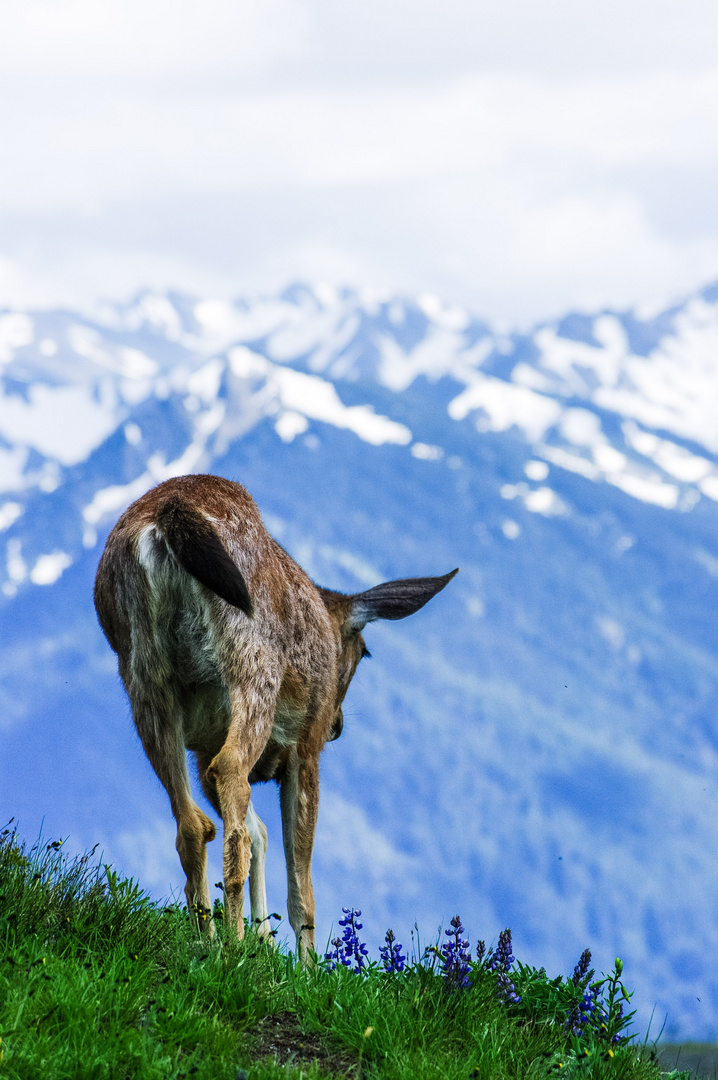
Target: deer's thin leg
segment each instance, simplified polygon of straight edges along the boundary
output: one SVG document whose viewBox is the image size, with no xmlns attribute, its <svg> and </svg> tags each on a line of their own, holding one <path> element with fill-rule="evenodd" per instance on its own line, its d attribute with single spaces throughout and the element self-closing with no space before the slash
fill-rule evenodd
<svg viewBox="0 0 718 1080">
<path fill-rule="evenodd" d="M 314 926 L 315 910 L 311 871 L 311 862 L 319 799 L 319 768 L 317 759 L 303 760 L 293 753 L 281 783 L 280 794 L 283 834 L 288 880 L 288 911 L 290 922 L 296 935 L 298 949 L 303 963 L 308 959 L 308 950 L 314 950 Z"/>
<path fill-rule="evenodd" d="M 216 832 L 214 824 L 195 803 L 192 797 L 180 724 L 177 715 L 171 715 L 171 706 L 133 697 L 132 702 L 133 716 L 145 751 L 157 775 L 168 793 L 173 814 L 177 824 L 176 846 L 186 878 L 185 893 L 189 909 L 197 911 L 201 927 L 212 934 L 214 929 L 210 917 L 211 911 L 207 872 L 206 843 L 214 839 Z"/>
<path fill-rule="evenodd" d="M 252 841 L 250 830 L 246 823 L 250 801 L 249 773 L 265 745 L 272 727 L 276 693 L 275 688 L 273 693 L 267 692 L 263 700 L 258 693 L 247 695 L 238 691 L 231 694 L 232 720 L 224 746 L 212 760 L 206 772 L 208 781 L 215 786 L 224 827 L 223 863 L 226 925 L 234 927 L 239 938 L 244 936 L 243 909 L 243 894 L 244 884 L 250 872 Z M 264 691 L 273 690 L 265 680 Z"/>
<path fill-rule="evenodd" d="M 259 818 L 250 800 L 245 823 L 250 833 L 251 845 L 251 858 L 249 876 L 250 899 L 252 922 L 261 937 L 273 943 L 275 938 L 270 934 L 271 928 L 268 916 L 265 875 L 265 861 L 268 844 L 267 831 L 263 821 Z"/>
<path fill-rule="evenodd" d="M 266 937 L 274 943 L 274 937 L 270 936 L 270 924 L 268 920 L 268 912 L 265 877 L 265 861 L 268 844 L 266 827 L 257 814 L 250 799 L 245 820 L 245 824 L 250 834 L 251 854 L 249 872 L 249 881 L 251 912 L 253 925 L 257 928 L 260 937 Z M 208 769 L 212 759 L 208 756 L 198 752 L 195 756 L 197 761 L 199 777 L 205 794 L 216 812 L 221 816 L 221 811 L 216 786 L 208 775 Z"/>
</svg>

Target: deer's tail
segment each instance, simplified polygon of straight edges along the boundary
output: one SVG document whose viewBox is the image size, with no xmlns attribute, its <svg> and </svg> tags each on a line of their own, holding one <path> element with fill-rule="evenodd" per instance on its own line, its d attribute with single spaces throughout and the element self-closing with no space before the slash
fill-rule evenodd
<svg viewBox="0 0 718 1080">
<path fill-rule="evenodd" d="M 228 603 L 240 609 L 250 618 L 253 613 L 253 605 L 243 576 L 209 520 L 178 496 L 172 496 L 163 502 L 156 515 L 156 523 L 161 534 L 172 552 L 185 571 Z"/>
</svg>

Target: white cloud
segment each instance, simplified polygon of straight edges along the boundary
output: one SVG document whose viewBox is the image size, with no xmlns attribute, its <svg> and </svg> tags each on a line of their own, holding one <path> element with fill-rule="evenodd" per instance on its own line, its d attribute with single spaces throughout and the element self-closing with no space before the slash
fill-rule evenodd
<svg viewBox="0 0 718 1080">
<path fill-rule="evenodd" d="M 179 101 L 157 89 L 100 87 L 95 106 L 63 89 L 50 100 L 36 100 L 32 93 L 0 118 L 0 131 L 12 149 L 0 179 L 0 196 L 7 207 L 29 210 L 60 208 L 83 211 L 107 206 L 112 200 L 191 192 L 239 191 L 296 185 L 313 187 L 393 183 L 467 174 L 480 177 L 485 170 L 520 169 L 523 190 L 545 190 L 548 169 L 554 170 L 554 197 L 534 199 L 538 205 L 564 202 L 559 193 L 573 194 L 571 214 L 579 220 L 584 207 L 579 196 L 596 172 L 658 165 L 709 168 L 718 161 L 718 148 L 709 135 L 718 122 L 718 70 L 686 74 L 577 79 L 568 85 L 526 75 L 473 73 L 424 85 L 345 87 L 330 93 L 300 86 L 286 91 L 248 92 L 220 86 L 187 94 Z M 633 216 L 630 201 L 623 207 L 619 190 L 605 200 L 610 214 Z"/>
<path fill-rule="evenodd" d="M 718 224 L 709 181 L 718 162 L 718 67 L 707 43 L 718 28 L 716 9 L 704 0 L 610 3 L 598 9 L 557 0 L 539 6 L 523 0 L 449 0 L 440 10 L 427 0 L 344 6 L 320 0 L 192 0 L 108 1 L 30 0 L 5 11 L 0 46 L 0 87 L 12 107 L 0 112 L 4 165 L 0 179 L 0 217 L 8 218 L 0 266 L 0 298 L 73 302 L 150 284 L 225 294 L 245 284 L 272 285 L 296 276 L 435 292 L 498 316 L 527 319 L 578 305 L 629 304 L 648 293 L 685 291 L 718 273 Z"/>
<path fill-rule="evenodd" d="M 29 82 L 66 80 L 155 84 L 169 78 L 187 86 L 199 79 L 234 86 L 281 76 L 282 72 L 326 85 L 349 80 L 366 83 L 399 76 L 405 80 L 471 69 L 549 71 L 557 78 L 604 71 L 691 70 L 714 61 L 712 43 L 718 35 L 718 13 L 710 0 L 608 0 L 600 6 L 557 0 L 483 0 L 480 5 L 461 0 L 445 0 L 439 8 L 434 0 L 376 0 L 340 5 L 330 0 L 102 0 L 24 0 L 23 4 L 5 5 L 0 53 L 0 70 L 7 76 L 24 75 Z"/>
<path fill-rule="evenodd" d="M 3 33 L 0 39 L 0 67 L 4 81 L 14 77 L 35 85 L 43 83 L 87 86 L 89 82 L 126 88 L 143 84 L 156 86 L 168 78 L 186 86 L 199 78 L 251 78 L 299 54 L 306 45 L 307 15 L 304 5 L 293 0 L 127 0 L 24 0 L 22 4 L 6 5 L 3 14 Z"/>
<path fill-rule="evenodd" d="M 364 0 L 362 4 L 338 5 L 332 0 L 316 0 L 310 5 L 316 21 L 313 27 L 316 44 L 312 60 L 335 74 L 348 68 L 356 78 L 394 71 L 417 77 L 428 71 L 456 71 L 471 66 L 492 70 L 550 71 L 558 78 L 599 71 L 688 70 L 714 60 L 713 42 L 718 34 L 718 12 L 710 0 L 653 0 L 606 0 L 600 5 L 563 0 L 483 0 L 480 4 L 459 0 L 444 0 L 440 6 L 433 0 Z M 347 23 L 351 22 L 351 41 L 346 40 Z"/>
</svg>

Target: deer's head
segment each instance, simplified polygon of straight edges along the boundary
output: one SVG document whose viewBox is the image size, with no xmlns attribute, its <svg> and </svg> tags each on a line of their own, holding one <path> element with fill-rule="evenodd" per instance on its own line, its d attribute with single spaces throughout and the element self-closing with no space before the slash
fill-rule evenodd
<svg viewBox="0 0 718 1080">
<path fill-rule="evenodd" d="M 362 658 L 370 656 L 362 632 L 367 623 L 381 619 L 395 620 L 402 619 L 416 612 L 447 585 L 458 572 L 458 568 L 445 575 L 434 577 L 403 579 L 382 583 L 362 593 L 348 596 L 326 590 L 321 590 L 322 597 L 337 629 L 339 648 L 336 713 L 330 740 L 338 738 L 342 731 L 343 719 L 341 706 L 351 681 Z"/>
</svg>

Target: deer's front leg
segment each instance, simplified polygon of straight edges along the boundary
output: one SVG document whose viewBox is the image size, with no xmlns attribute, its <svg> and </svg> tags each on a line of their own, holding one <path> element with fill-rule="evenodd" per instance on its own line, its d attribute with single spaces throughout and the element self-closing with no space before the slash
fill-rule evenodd
<svg viewBox="0 0 718 1080">
<path fill-rule="evenodd" d="M 319 799 L 319 765 L 317 759 L 302 760 L 293 752 L 281 783 L 280 798 L 283 834 L 288 880 L 288 897 L 287 902 L 289 919 L 296 936 L 298 952 L 303 962 L 308 960 L 308 950 L 314 950 L 314 926 L 315 910 L 311 871 L 311 862 Z"/>
</svg>

